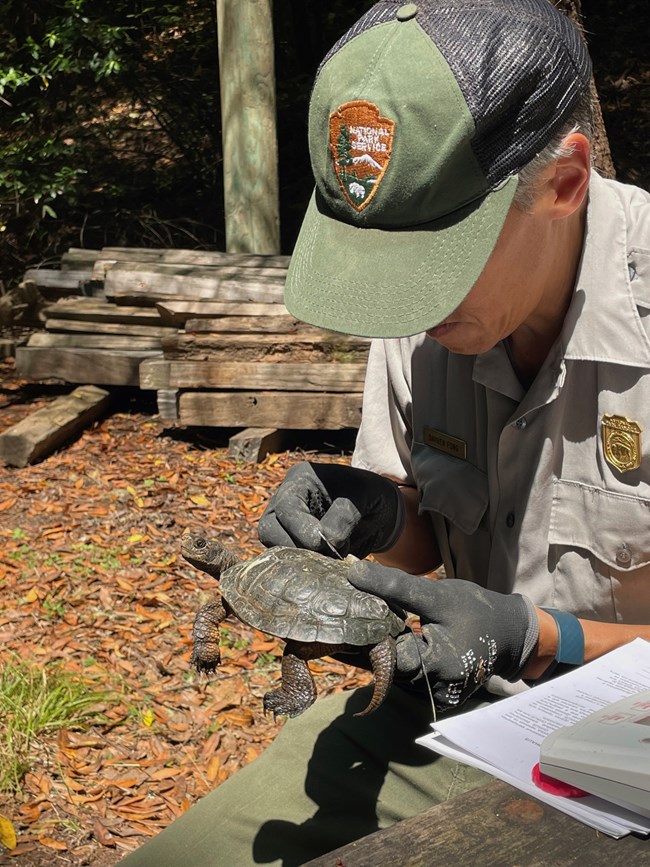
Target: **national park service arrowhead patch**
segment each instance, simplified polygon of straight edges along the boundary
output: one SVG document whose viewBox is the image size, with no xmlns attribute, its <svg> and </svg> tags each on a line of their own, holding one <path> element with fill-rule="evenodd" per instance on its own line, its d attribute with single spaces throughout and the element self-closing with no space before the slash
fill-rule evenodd
<svg viewBox="0 0 650 867">
<path fill-rule="evenodd" d="M 347 202 L 357 211 L 362 211 L 369 203 L 375 194 L 390 162 L 395 122 L 381 115 L 377 105 L 365 100 L 346 102 L 330 115 L 329 128 L 329 143 L 336 174 Z"/>
</svg>

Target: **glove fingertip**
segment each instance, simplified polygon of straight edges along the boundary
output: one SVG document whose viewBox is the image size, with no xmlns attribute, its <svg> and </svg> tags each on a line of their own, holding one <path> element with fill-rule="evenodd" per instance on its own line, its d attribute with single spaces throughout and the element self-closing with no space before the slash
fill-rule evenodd
<svg viewBox="0 0 650 867">
<path fill-rule="evenodd" d="M 351 583 L 355 585 L 359 589 L 365 589 L 367 585 L 372 584 L 371 575 L 371 564 L 364 560 L 359 560 L 351 564 L 349 570 L 348 577 Z"/>
</svg>

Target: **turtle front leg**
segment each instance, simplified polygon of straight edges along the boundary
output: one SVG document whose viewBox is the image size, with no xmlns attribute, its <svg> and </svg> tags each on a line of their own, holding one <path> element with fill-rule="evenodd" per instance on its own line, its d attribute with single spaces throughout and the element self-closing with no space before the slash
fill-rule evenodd
<svg viewBox="0 0 650 867">
<path fill-rule="evenodd" d="M 227 617 L 227 611 L 221 598 L 214 596 L 200 608 L 195 619 L 193 627 L 193 650 L 190 662 L 198 671 L 212 673 L 220 662 L 219 633 L 219 624 Z"/>
<path fill-rule="evenodd" d="M 389 636 L 368 650 L 374 677 L 374 691 L 368 706 L 362 711 L 353 716 L 364 716 L 376 710 L 384 701 L 392 684 L 396 661 L 396 643 L 393 637 Z"/>
</svg>

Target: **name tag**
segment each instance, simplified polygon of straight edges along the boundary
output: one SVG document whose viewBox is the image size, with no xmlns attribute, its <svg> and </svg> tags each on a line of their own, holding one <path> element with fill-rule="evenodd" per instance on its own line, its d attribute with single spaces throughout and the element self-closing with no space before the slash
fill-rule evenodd
<svg viewBox="0 0 650 867">
<path fill-rule="evenodd" d="M 465 442 L 444 432 L 428 427 L 423 428 L 424 442 L 431 447 L 457 458 L 465 460 L 467 456 L 467 447 Z"/>
</svg>

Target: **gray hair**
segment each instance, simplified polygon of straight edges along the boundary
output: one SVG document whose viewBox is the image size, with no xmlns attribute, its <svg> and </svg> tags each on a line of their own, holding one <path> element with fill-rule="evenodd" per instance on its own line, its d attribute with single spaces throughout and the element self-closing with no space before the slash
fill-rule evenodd
<svg viewBox="0 0 650 867">
<path fill-rule="evenodd" d="M 567 137 L 576 132 L 582 132 L 590 141 L 593 136 L 593 115 L 591 99 L 591 93 L 587 90 L 574 111 L 548 144 L 527 164 L 520 170 L 518 186 L 514 199 L 514 205 L 524 212 L 531 210 L 536 198 L 538 177 L 541 171 L 555 161 L 570 156 L 574 148 L 566 143 Z"/>
</svg>

